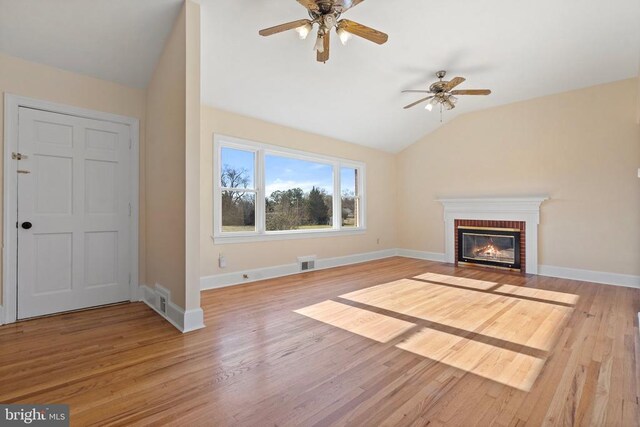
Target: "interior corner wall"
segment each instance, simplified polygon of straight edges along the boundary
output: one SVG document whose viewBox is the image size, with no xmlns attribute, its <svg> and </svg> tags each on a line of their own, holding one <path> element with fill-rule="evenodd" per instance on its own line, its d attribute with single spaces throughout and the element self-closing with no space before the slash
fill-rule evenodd
<svg viewBox="0 0 640 427">
<path fill-rule="evenodd" d="M 329 258 L 380 251 L 396 247 L 396 213 L 394 204 L 396 188 L 395 156 L 389 153 L 278 125 L 209 107 L 203 106 L 201 124 L 201 183 L 200 187 L 201 207 L 201 271 L 201 275 L 205 277 L 268 267 L 295 264 L 298 256 L 316 255 L 320 258 Z M 213 137 L 215 133 L 288 148 L 359 161 L 366 164 L 367 229 L 365 234 L 246 243 L 224 244 L 214 244 L 211 237 L 213 233 Z M 219 253 L 224 253 L 228 268 L 221 269 L 218 265 Z"/>
<path fill-rule="evenodd" d="M 398 187 L 397 211 L 399 248 L 440 253 L 444 252 L 443 208 L 435 199 L 449 197 L 511 196 L 550 195 L 550 200 L 542 203 L 539 233 L 539 260 L 542 265 L 640 276 L 640 180 L 637 173 L 640 162 L 640 127 L 637 120 L 638 80 L 634 78 L 521 102 L 459 116 L 397 155 Z"/>
<path fill-rule="evenodd" d="M 185 201 L 185 241 L 185 255 L 186 263 L 185 279 L 186 285 L 185 310 L 191 310 L 200 308 L 200 183 L 200 132 L 201 106 L 200 75 L 201 69 L 200 62 L 201 58 L 200 35 L 200 5 L 188 0 L 185 5 L 186 35 L 186 100 L 185 109 L 186 125 L 185 182 L 186 186 Z"/>
<path fill-rule="evenodd" d="M 143 162 L 145 150 L 145 112 L 146 96 L 144 90 L 132 88 L 80 74 L 50 67 L 0 53 L 0 95 L 8 93 L 66 105 L 136 118 L 140 120 L 140 140 L 139 197 L 140 218 L 139 239 L 139 282 L 144 283 L 146 278 L 144 261 L 145 257 L 145 232 L 144 223 L 145 201 L 145 171 Z M 2 149 L 4 149 L 4 99 L 0 103 L 0 138 L 2 138 Z M 3 174 L 0 166 L 0 196 L 3 189 Z M 4 210 L 0 209 L 0 224 L 4 223 L 1 218 Z M 2 297 L 2 285 L 0 281 L 0 301 Z M 0 229 L 0 240 L 4 231 Z"/>
<path fill-rule="evenodd" d="M 186 271 L 185 264 L 185 241 L 186 211 L 185 207 L 186 169 L 186 15 L 184 6 L 168 39 L 147 89 L 146 109 L 147 115 L 146 186 L 146 219 L 145 223 L 147 240 L 146 267 L 146 284 L 152 287 L 158 284 L 171 291 L 171 301 L 181 308 L 185 308 Z"/>
</svg>

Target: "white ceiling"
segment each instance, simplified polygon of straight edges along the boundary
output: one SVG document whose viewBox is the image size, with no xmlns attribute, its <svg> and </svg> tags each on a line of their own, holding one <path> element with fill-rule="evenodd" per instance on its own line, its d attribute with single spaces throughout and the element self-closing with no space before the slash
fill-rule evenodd
<svg viewBox="0 0 640 427">
<path fill-rule="evenodd" d="M 165 42 L 180 11 L 182 0 L 0 0 L 0 51 L 10 55 L 138 88 L 145 88 L 152 74 Z"/>
<path fill-rule="evenodd" d="M 561 0 L 514 1 L 510 0 L 398 0 L 394 1 L 366 0 L 343 16 L 388 33 L 390 41 L 382 47 L 355 37 L 344 47 L 333 37 L 331 59 L 327 64 L 316 63 L 313 50 L 314 36 L 302 42 L 293 31 L 264 38 L 258 35 L 259 29 L 306 17 L 305 9 L 294 0 L 202 0 L 202 99 L 205 104 L 292 127 L 388 151 L 399 151 L 440 125 L 439 113 L 418 107 L 404 111 L 403 107 L 420 96 L 399 93 L 402 89 L 421 89 L 436 78 L 432 75 L 439 69 L 450 70 L 448 77 L 460 75 L 468 79 L 459 88 L 490 88 L 494 93 L 488 97 L 462 97 L 454 111 L 445 113 L 445 122 L 462 113 L 498 105 L 636 76 L 640 57 L 640 2 L 636 0 Z"/>
</svg>

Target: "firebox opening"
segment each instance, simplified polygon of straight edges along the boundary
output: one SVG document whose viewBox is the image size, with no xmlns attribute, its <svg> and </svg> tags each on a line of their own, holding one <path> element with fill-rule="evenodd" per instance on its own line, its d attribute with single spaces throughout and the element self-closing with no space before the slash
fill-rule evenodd
<svg viewBox="0 0 640 427">
<path fill-rule="evenodd" d="M 483 265 L 514 270 L 521 270 L 520 255 L 520 229 L 498 228 L 460 226 L 458 229 L 458 262 Z"/>
</svg>

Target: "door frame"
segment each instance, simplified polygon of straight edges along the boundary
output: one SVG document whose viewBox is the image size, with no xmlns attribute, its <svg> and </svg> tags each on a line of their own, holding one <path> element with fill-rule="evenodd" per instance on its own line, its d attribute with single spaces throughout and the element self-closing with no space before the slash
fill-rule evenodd
<svg viewBox="0 0 640 427">
<path fill-rule="evenodd" d="M 14 323 L 17 319 L 17 246 L 18 230 L 16 226 L 17 222 L 17 163 L 11 159 L 12 152 L 17 152 L 18 142 L 18 120 L 19 108 L 23 107 L 84 118 L 117 123 L 130 126 L 131 144 L 130 173 L 131 178 L 130 187 L 131 206 L 130 229 L 130 301 L 139 301 L 138 287 L 139 255 L 139 133 L 139 119 L 46 101 L 5 93 L 4 98 L 4 153 L 3 158 L 4 168 L 3 177 L 4 181 L 3 186 L 3 251 L 2 258 L 3 275 L 2 279 L 3 291 L 2 306 L 0 306 L 0 323 Z M 4 320 L 1 315 L 4 308 Z"/>
</svg>

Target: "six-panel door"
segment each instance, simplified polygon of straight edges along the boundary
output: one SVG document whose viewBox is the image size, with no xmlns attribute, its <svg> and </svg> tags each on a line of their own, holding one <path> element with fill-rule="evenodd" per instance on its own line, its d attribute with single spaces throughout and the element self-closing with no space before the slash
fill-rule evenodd
<svg viewBox="0 0 640 427">
<path fill-rule="evenodd" d="M 129 227 L 130 205 L 130 128 L 125 125 L 24 108 L 19 108 L 19 151 L 24 158 L 18 162 L 18 294 L 17 315 L 19 319 L 123 301 L 130 299 Z"/>
</svg>

